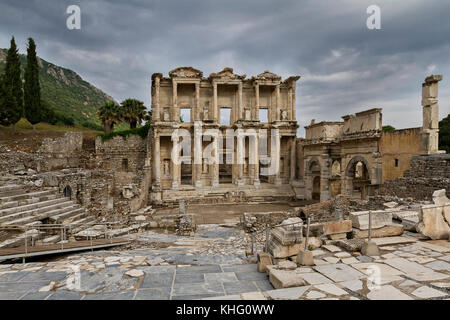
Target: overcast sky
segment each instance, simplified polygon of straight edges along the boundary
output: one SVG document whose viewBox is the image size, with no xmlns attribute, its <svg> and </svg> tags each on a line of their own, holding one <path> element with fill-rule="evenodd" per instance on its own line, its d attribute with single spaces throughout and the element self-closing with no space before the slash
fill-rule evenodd
<svg viewBox="0 0 450 320">
<path fill-rule="evenodd" d="M 267 69 L 282 76 L 301 75 L 297 88 L 297 119 L 302 127 L 313 119 L 335 121 L 344 115 L 375 107 L 383 108 L 383 123 L 399 128 L 421 126 L 421 83 L 428 74 L 444 74 L 444 80 L 440 82 L 440 120 L 450 112 L 450 1 L 446 0 L 281 0 L 221 0 L 84 0 L 0 0 L 0 47 L 9 47 L 10 37 L 14 35 L 22 53 L 26 53 L 26 39 L 31 36 L 35 39 L 39 56 L 48 61 L 75 71 L 88 81 L 120 101 L 129 97 L 138 98 L 150 105 L 150 77 L 153 72 L 162 72 L 166 77 L 169 70 L 179 66 L 192 66 L 203 71 L 205 76 L 231 66 L 239 74 L 255 75 Z M 66 8 L 74 3 L 81 8 L 81 30 L 68 30 L 66 26 Z M 369 30 L 366 26 L 367 6 L 377 4 L 381 9 L 381 30 Z"/>
</svg>

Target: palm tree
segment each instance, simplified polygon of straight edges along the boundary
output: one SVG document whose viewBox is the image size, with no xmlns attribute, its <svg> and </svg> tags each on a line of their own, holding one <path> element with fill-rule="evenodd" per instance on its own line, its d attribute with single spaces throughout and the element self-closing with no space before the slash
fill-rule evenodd
<svg viewBox="0 0 450 320">
<path fill-rule="evenodd" d="M 147 111 L 145 106 L 143 102 L 136 99 L 125 99 L 121 104 L 122 108 L 121 112 L 123 120 L 129 123 L 131 129 L 136 128 L 137 124 L 146 118 Z"/>
<path fill-rule="evenodd" d="M 122 117 L 121 115 L 121 111 L 116 103 L 111 101 L 107 101 L 104 105 L 100 107 L 98 111 L 98 115 L 100 119 L 103 124 L 105 133 L 109 133 L 113 131 L 114 127 L 114 125 L 121 121 Z"/>
</svg>

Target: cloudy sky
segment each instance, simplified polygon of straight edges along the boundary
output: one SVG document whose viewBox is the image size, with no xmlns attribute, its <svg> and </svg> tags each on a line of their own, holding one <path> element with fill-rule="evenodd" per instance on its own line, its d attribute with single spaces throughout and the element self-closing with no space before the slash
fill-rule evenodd
<svg viewBox="0 0 450 320">
<path fill-rule="evenodd" d="M 26 52 L 26 38 L 32 36 L 37 43 L 39 56 L 50 62 L 74 70 L 85 79 L 120 101 L 129 97 L 139 98 L 150 106 L 150 75 L 155 72 L 166 73 L 177 66 L 193 66 L 203 71 L 205 76 L 231 66 L 239 74 L 255 75 L 267 69 L 283 76 L 301 75 L 297 89 L 297 119 L 302 127 L 312 120 L 338 120 L 343 115 L 375 107 L 383 108 L 383 123 L 399 128 L 421 126 L 421 83 L 428 74 L 444 74 L 444 79 L 440 84 L 440 119 L 450 113 L 450 1 L 446 0 L 270 0 L 84 0 L 0 0 L 0 47 L 8 47 L 11 36 L 15 36 L 22 53 Z M 66 8 L 74 3 L 81 8 L 81 30 L 68 30 L 66 26 Z M 367 7 L 374 3 L 381 8 L 381 30 L 370 30 L 366 27 Z"/>
</svg>

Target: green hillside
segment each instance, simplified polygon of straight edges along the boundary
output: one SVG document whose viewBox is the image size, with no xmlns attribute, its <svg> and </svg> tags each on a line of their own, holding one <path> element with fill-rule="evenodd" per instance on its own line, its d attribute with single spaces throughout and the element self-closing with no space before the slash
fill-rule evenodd
<svg viewBox="0 0 450 320">
<path fill-rule="evenodd" d="M 57 66 L 42 59 L 38 58 L 40 76 L 41 94 L 42 99 L 48 101 L 51 107 L 57 112 L 73 118 L 76 124 L 80 125 L 87 121 L 93 123 L 100 124 L 96 113 L 98 108 L 107 101 L 114 99 L 82 79 L 78 74 L 71 70 Z M 0 49 L 0 72 L 4 72 L 7 49 Z M 26 63 L 26 55 L 20 55 L 23 73 Z"/>
</svg>

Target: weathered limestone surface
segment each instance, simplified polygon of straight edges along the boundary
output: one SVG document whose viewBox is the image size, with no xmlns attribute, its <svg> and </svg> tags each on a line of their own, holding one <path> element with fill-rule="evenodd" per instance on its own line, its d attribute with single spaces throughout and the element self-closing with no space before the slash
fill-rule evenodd
<svg viewBox="0 0 450 320">
<path fill-rule="evenodd" d="M 402 235 L 404 230 L 404 226 L 403 225 L 395 224 L 390 224 L 376 229 L 372 229 L 371 236 L 371 237 L 375 238 L 379 238 L 393 236 L 397 236 Z M 368 237 L 368 230 L 365 230 L 353 229 L 352 235 L 354 239 L 355 238 L 364 239 Z"/>
<path fill-rule="evenodd" d="M 392 224 L 392 213 L 388 211 L 378 210 L 374 211 L 371 211 L 372 227 L 373 229 L 380 228 Z M 353 227 L 361 230 L 365 230 L 369 229 L 369 211 L 361 211 L 359 212 L 351 212 L 349 216 L 352 223 Z"/>
<path fill-rule="evenodd" d="M 434 204 L 439 205 L 445 205 L 445 204 L 450 202 L 446 195 L 446 190 L 444 189 L 440 189 L 442 190 L 437 190 L 434 192 L 432 197 L 433 199 Z"/>
<path fill-rule="evenodd" d="M 449 239 L 450 231 L 450 227 L 449 223 L 445 218 L 445 216 L 448 217 L 450 208 L 450 203 L 443 205 L 426 205 L 421 208 L 419 215 L 420 222 L 417 226 L 417 230 L 424 235 L 429 237 L 434 240 L 443 239 Z"/>
<path fill-rule="evenodd" d="M 297 274 L 295 271 L 291 271 L 281 270 L 274 268 L 269 268 L 269 280 L 273 286 L 277 289 L 287 288 L 292 287 L 297 287 L 306 285 L 306 281 L 302 278 L 301 274 Z"/>
</svg>

